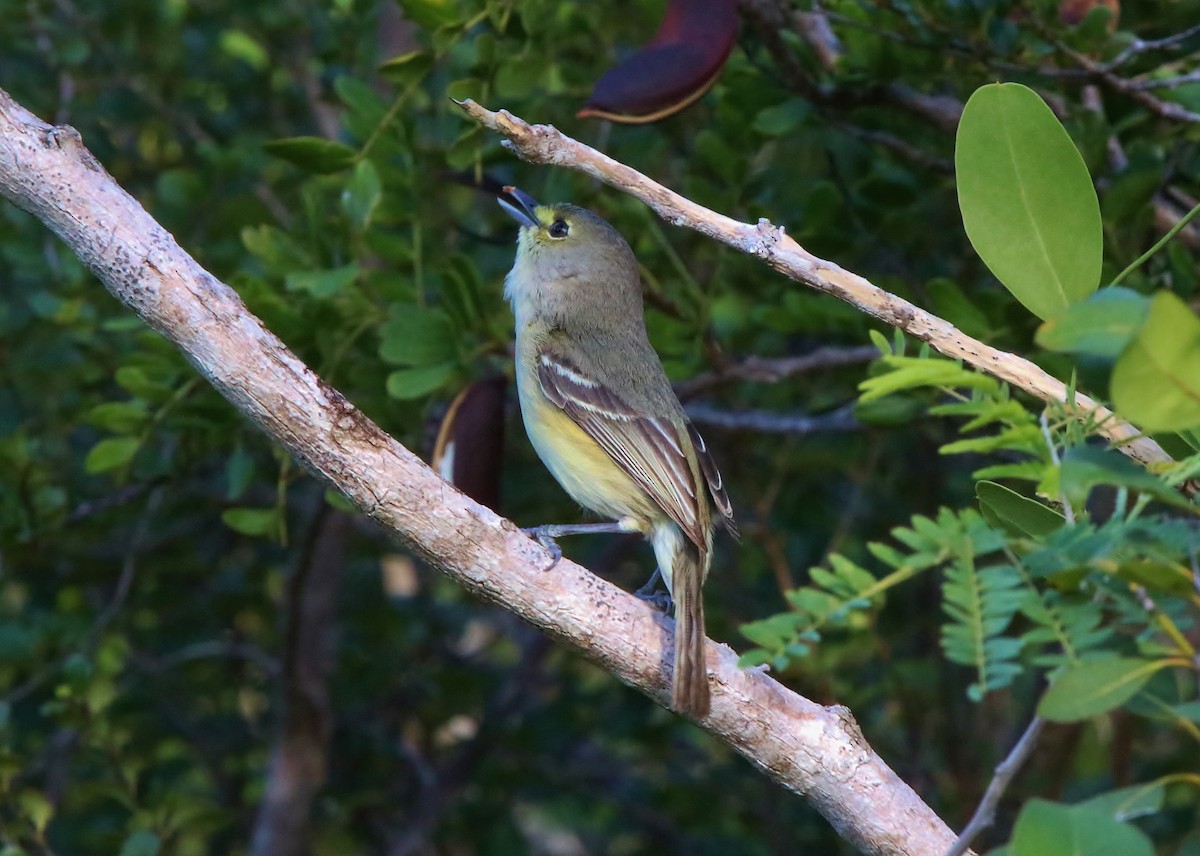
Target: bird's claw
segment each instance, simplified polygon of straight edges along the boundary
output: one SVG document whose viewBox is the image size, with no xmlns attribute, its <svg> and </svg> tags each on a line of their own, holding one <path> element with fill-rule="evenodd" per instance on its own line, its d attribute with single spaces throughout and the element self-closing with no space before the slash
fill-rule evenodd
<svg viewBox="0 0 1200 856">
<path fill-rule="evenodd" d="M 668 612 L 672 602 L 671 596 L 667 592 L 656 590 L 656 581 L 652 578 L 650 582 L 638 589 L 634 593 L 635 597 L 649 604 L 653 607 L 664 613 Z"/>
<path fill-rule="evenodd" d="M 561 548 L 551 533 L 553 527 L 547 526 L 539 526 L 520 530 L 536 540 L 551 556 L 551 564 L 544 570 L 549 571 L 555 568 L 563 556 Z"/>
</svg>

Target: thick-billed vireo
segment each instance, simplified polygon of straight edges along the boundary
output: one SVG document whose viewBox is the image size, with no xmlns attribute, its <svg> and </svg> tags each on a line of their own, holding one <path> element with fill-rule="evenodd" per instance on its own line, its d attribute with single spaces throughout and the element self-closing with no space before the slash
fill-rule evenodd
<svg viewBox="0 0 1200 856">
<path fill-rule="evenodd" d="M 540 205 L 520 189 L 506 188 L 508 198 L 499 202 L 520 224 L 517 255 L 504 287 L 516 318 L 516 376 L 523 421 L 536 452 L 560 484 L 577 503 L 616 524 L 539 527 L 534 533 L 546 539 L 559 535 L 595 531 L 641 532 L 651 541 L 660 572 L 674 602 L 676 619 L 671 707 L 697 718 L 709 712 L 702 585 L 709 569 L 715 516 L 735 535 L 731 507 L 719 474 L 701 436 L 688 421 L 646 333 L 637 262 L 628 244 L 610 224 L 587 210 L 568 204 Z"/>
</svg>

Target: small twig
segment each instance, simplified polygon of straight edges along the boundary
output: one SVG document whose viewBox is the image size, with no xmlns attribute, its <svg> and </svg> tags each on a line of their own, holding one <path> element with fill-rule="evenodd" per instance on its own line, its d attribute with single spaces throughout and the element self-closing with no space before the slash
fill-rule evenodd
<svg viewBox="0 0 1200 856">
<path fill-rule="evenodd" d="M 847 133 L 864 141 L 887 149 L 914 164 L 944 175 L 954 175 L 954 161 L 930 153 L 889 132 L 866 129 L 846 122 L 834 121 L 834 125 Z"/>
<path fill-rule="evenodd" d="M 798 10 L 793 13 L 794 28 L 805 40 L 823 69 L 829 72 L 834 71 L 840 60 L 843 50 L 839 39 L 833 31 L 826 13 L 817 2 L 813 2 L 811 11 L 802 11 Z"/>
<path fill-rule="evenodd" d="M 124 604 L 132 587 L 137 565 L 137 559 L 143 547 L 149 528 L 149 521 L 161 502 L 163 490 L 160 486 L 151 493 L 138 519 L 126 550 L 121 572 L 111 598 L 92 624 L 80 646 L 88 657 L 92 656 L 103 632 L 120 611 Z M 23 700 L 37 690 L 58 672 L 71 654 L 68 654 L 39 670 L 23 684 L 15 689 L 3 700 L 6 704 L 11 705 Z"/>
<path fill-rule="evenodd" d="M 1041 717 L 1035 715 L 1019 740 L 1007 757 L 995 769 L 995 773 L 980 803 L 971 819 L 956 841 L 947 852 L 945 856 L 962 856 L 967 853 L 972 840 L 993 823 L 997 806 L 1008 786 L 1031 754 L 1045 722 Z"/>
<path fill-rule="evenodd" d="M 103 632 L 120 611 L 124 604 L 132 587 L 138 558 L 149 530 L 150 519 L 158 508 L 162 499 L 164 488 L 160 487 L 154 489 L 150 495 L 133 531 L 123 562 L 121 574 L 109 603 L 97 618 L 89 632 L 87 645 L 90 650 L 97 644 Z"/>
<path fill-rule="evenodd" d="M 1106 71 L 1111 71 L 1138 55 L 1149 51 L 1170 48 L 1200 33 L 1200 23 L 1170 36 L 1155 40 L 1148 40 L 1136 39 L 1115 57 L 1101 67 Z"/>
<path fill-rule="evenodd" d="M 849 406 L 817 416 L 798 414 L 783 414 L 766 411 L 725 411 L 710 405 L 697 403 L 685 407 L 687 415 L 696 423 L 728 430 L 746 430 L 764 433 L 802 435 L 824 432 L 835 432 L 859 430 L 863 427 L 853 416 L 853 407 Z"/>
<path fill-rule="evenodd" d="M 224 658 L 245 660 L 261 668 L 266 675 L 273 680 L 277 679 L 281 672 L 281 666 L 278 660 L 256 645 L 231 639 L 216 639 L 190 644 L 171 653 L 156 657 L 134 651 L 134 660 L 139 667 L 148 672 L 158 674 L 184 663 L 205 659 Z"/>
<path fill-rule="evenodd" d="M 878 358 L 879 352 L 874 346 L 856 346 L 852 347 L 822 347 L 801 356 L 774 358 L 751 356 L 709 373 L 703 374 L 675 385 L 675 391 L 681 400 L 693 398 L 714 388 L 731 382 L 746 381 L 758 383 L 776 383 L 796 376 L 833 368 L 866 363 Z"/>
<path fill-rule="evenodd" d="M 1129 81 L 1130 88 L 1138 90 L 1165 89 L 1174 88 L 1193 83 L 1200 82 L 1200 68 L 1188 73 L 1166 78 L 1139 78 Z"/>
<path fill-rule="evenodd" d="M 1200 114 L 1189 110 L 1176 103 L 1162 100 L 1141 89 L 1132 81 L 1121 77 L 1090 57 L 1060 42 L 1056 42 L 1057 49 L 1112 90 L 1125 95 L 1161 118 L 1192 124 L 1200 123 Z"/>
<path fill-rule="evenodd" d="M 64 523 L 68 525 L 78 523 L 105 511 L 122 506 L 136 499 L 148 490 L 164 480 L 160 479 L 147 483 L 143 483 L 126 486 L 117 490 L 112 494 L 83 502 L 76 506 L 65 518 Z"/>
</svg>

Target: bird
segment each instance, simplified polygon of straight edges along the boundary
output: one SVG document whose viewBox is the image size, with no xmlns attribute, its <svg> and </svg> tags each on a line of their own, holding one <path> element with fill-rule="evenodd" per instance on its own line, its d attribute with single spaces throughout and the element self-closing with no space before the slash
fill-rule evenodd
<svg viewBox="0 0 1200 856">
<path fill-rule="evenodd" d="M 714 530 L 719 522 L 736 537 L 733 511 L 723 481 L 705 441 L 688 419 L 646 334 L 641 285 L 635 253 L 617 230 L 594 212 L 571 204 L 540 204 L 521 189 L 507 185 L 499 203 L 519 224 L 516 259 L 505 280 L 505 294 L 516 318 L 515 374 L 521 413 L 532 446 L 555 479 L 576 502 L 609 523 L 540 526 L 527 530 L 550 550 L 555 563 L 561 555 L 555 537 L 588 532 L 640 532 L 651 544 L 658 566 L 649 588 L 660 574 L 675 608 L 671 709 L 699 720 L 710 711 L 702 586 L 710 568 Z"/>
</svg>

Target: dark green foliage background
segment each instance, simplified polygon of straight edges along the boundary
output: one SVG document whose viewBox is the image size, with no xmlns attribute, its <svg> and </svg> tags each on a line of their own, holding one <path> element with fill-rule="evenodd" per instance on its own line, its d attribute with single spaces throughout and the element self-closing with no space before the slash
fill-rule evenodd
<svg viewBox="0 0 1200 856">
<path fill-rule="evenodd" d="M 911 299 L 998 347 L 1033 354 L 1066 377 L 1066 361 L 1033 350 L 1034 320 L 992 280 L 965 241 L 949 171 L 954 137 L 882 97 L 892 83 L 964 101 L 977 86 L 1002 77 L 1030 83 L 1054 96 L 1101 189 L 1110 276 L 1155 240 L 1150 200 L 1167 183 L 1196 195 L 1196 130 L 1160 122 L 1127 99 L 1107 98 L 1105 116 L 1081 109 L 1078 81 L 1036 72 L 1060 60 L 1048 36 L 1111 53 L 1129 31 L 1147 37 L 1175 32 L 1197 19 L 1200 3 L 1127 4 L 1118 32 L 1061 26 L 1054 3 L 829 3 L 846 53 L 836 76 L 822 72 L 796 39 L 796 58 L 833 97 L 803 98 L 749 23 L 715 90 L 681 115 L 647 127 L 611 127 L 572 118 L 596 77 L 655 29 L 663 3 L 444 0 L 255 4 L 226 2 L 0 3 L 0 85 L 43 119 L 72 124 L 115 178 L 316 371 L 410 448 L 428 452 L 431 427 L 449 397 L 471 379 L 509 370 L 510 316 L 501 295 L 514 229 L 491 199 L 451 178 L 483 172 L 544 198 L 589 205 L 622 229 L 645 267 L 651 335 L 674 379 L 687 379 L 726 359 L 864 344 L 878 324 L 715 243 L 659 222 L 639 203 L 573 173 L 522 164 L 449 102 L 467 96 L 561 128 L 700 202 L 744 221 L 769 216 L 810 250 Z M 257 433 L 172 350 L 115 302 L 39 223 L 6 203 L 0 218 L 0 853 L 246 852 L 279 715 L 285 590 L 330 508 L 322 487 Z M 539 853 L 553 830 L 578 838 L 578 852 L 711 854 L 847 851 L 822 819 L 715 741 L 422 566 L 411 594 L 386 596 L 380 560 L 399 549 L 366 523 L 355 524 L 341 581 L 328 784 L 314 805 L 315 853 L 382 852 L 418 824 L 428 824 L 428 853 Z M 707 592 L 711 636 L 744 649 L 739 625 L 785 610 L 781 593 L 834 550 L 866 562 L 865 544 L 915 515 L 973 504 L 975 459 L 939 456 L 956 424 L 922 417 L 919 398 L 864 407 L 862 430 L 793 437 L 707 428 L 747 538 L 721 542 Z M 874 748 L 952 825 L 962 825 L 1041 691 L 1033 676 L 974 705 L 965 696 L 971 673 L 941 657 L 938 580 L 926 575 L 895 591 L 868 629 L 834 635 L 779 677 L 809 697 L 851 706 Z M 1107 727 L 1058 725 L 1002 810 L 996 841 L 1006 840 L 1014 808 L 1032 794 L 1069 801 L 1195 764 L 1196 748 L 1120 714 Z M 729 384 L 708 398 L 723 408 L 822 413 L 853 402 L 867 368 L 851 366 L 772 385 Z M 514 413 L 510 413 L 502 511 L 524 526 L 578 515 L 534 458 Z M 570 543 L 568 553 L 629 588 L 650 570 L 650 551 L 608 539 Z M 1133 288 L 1169 284 L 1184 300 L 1196 296 L 1195 253 L 1182 243 L 1152 261 Z M 305 170 L 263 144 L 304 135 L 334 137 L 346 147 L 310 157 Z M 1177 843 L 1196 818 L 1192 800 L 1154 819 L 1158 840 Z M 1105 139 L 1118 131 L 1130 163 L 1115 172 L 1104 156 Z M 884 134 L 924 154 L 918 160 L 881 142 Z M 431 802 L 428 777 L 441 775 L 446 787 Z M 380 63 L 419 49 L 421 56 L 379 70 Z M 1196 87 L 1172 92 L 1196 108 Z"/>
</svg>

